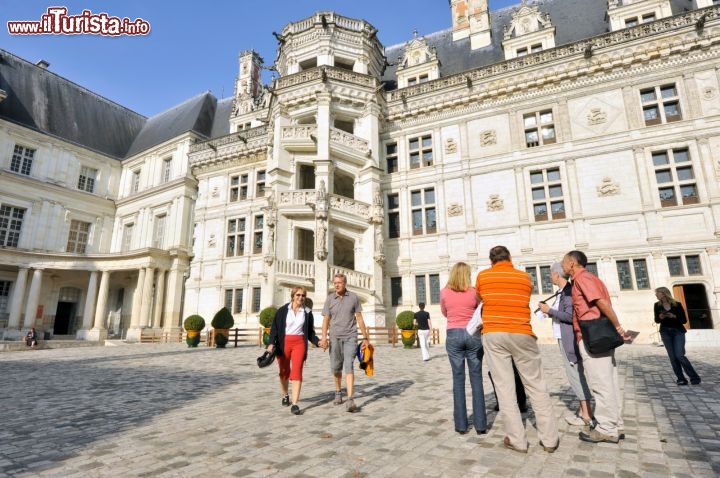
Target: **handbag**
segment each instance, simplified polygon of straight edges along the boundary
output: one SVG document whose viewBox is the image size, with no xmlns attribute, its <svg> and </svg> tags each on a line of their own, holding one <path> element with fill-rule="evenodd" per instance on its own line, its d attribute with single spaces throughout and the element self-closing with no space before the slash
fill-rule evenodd
<svg viewBox="0 0 720 478">
<path fill-rule="evenodd" d="M 483 303 L 481 302 L 476 308 L 470 320 L 466 326 L 466 329 L 469 334 L 472 335 L 482 326 L 482 309 Z"/>
<path fill-rule="evenodd" d="M 624 338 L 619 334 L 609 318 L 605 316 L 601 316 L 600 318 L 592 320 L 582 320 L 578 321 L 583 341 L 588 352 L 592 354 L 602 354 L 610 351 L 624 344 Z"/>
</svg>

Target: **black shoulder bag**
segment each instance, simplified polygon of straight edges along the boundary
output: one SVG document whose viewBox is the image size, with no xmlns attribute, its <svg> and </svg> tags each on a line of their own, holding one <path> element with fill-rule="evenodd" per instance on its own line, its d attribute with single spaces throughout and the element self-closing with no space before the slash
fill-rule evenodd
<svg viewBox="0 0 720 478">
<path fill-rule="evenodd" d="M 588 352 L 592 354 L 601 354 L 606 353 L 624 344 L 624 338 L 619 334 L 609 318 L 605 316 L 602 316 L 597 319 L 589 320 L 579 320 L 579 325 L 585 346 Z"/>
</svg>

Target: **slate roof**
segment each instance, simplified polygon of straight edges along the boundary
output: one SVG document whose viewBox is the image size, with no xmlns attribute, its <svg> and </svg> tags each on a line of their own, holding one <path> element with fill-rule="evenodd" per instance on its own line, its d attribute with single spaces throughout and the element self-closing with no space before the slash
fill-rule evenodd
<svg viewBox="0 0 720 478">
<path fill-rule="evenodd" d="M 428 45 L 435 48 L 440 62 L 440 76 L 444 77 L 504 61 L 505 57 L 502 46 L 504 26 L 511 24 L 513 8 L 519 8 L 519 4 L 490 12 L 490 22 L 492 43 L 487 47 L 471 50 L 469 37 L 453 42 L 451 28 L 442 31 L 424 35 Z M 544 0 L 539 3 L 540 11 L 549 14 L 552 24 L 555 28 L 555 45 L 559 46 L 572 43 L 606 33 L 610 27 L 607 15 L 607 2 L 603 0 Z M 385 90 L 397 89 L 396 76 L 397 65 L 404 56 L 406 42 L 386 47 L 385 54 L 389 64 L 384 73 L 382 79 L 386 85 Z M 685 0 L 670 0 L 673 15 L 679 14 L 688 9 L 689 2 Z M 448 22 L 450 22 L 450 10 L 448 6 Z"/>
<path fill-rule="evenodd" d="M 7 93 L 7 98 L 0 103 L 0 118 L 119 159 L 125 156 L 134 138 L 145 123 L 145 117 L 92 92 L 44 68 L 39 67 L 0 48 L 0 88 Z"/>
<path fill-rule="evenodd" d="M 218 101 L 211 132 L 210 137 L 213 138 L 226 135 L 230 133 L 230 117 L 232 110 L 233 102 L 233 98 L 226 98 Z"/>
<path fill-rule="evenodd" d="M 209 92 L 205 92 L 148 119 L 144 126 L 135 139 L 125 156 L 129 157 L 190 131 L 193 131 L 209 138 L 211 134 L 217 103 L 217 99 Z"/>
</svg>

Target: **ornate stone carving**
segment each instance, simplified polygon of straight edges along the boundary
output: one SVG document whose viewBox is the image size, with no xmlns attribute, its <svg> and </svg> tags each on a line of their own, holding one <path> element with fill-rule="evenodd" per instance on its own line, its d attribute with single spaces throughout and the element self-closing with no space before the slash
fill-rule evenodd
<svg viewBox="0 0 720 478">
<path fill-rule="evenodd" d="M 453 138 L 447 138 L 445 142 L 445 153 L 448 154 L 455 154 L 457 151 L 457 143 L 455 139 Z"/>
<path fill-rule="evenodd" d="M 209 248 L 213 248 L 216 247 L 216 243 L 217 243 L 215 234 L 210 234 L 209 238 L 208 239 L 207 244 Z"/>
<path fill-rule="evenodd" d="M 590 109 L 587 115 L 587 121 L 589 126 L 601 124 L 607 122 L 607 113 L 600 108 L 596 107 Z"/>
<path fill-rule="evenodd" d="M 703 89 L 702 95 L 703 99 L 707 100 L 711 100 L 715 98 L 717 96 L 718 92 L 718 91 L 715 87 L 711 86 L 708 86 Z"/>
<path fill-rule="evenodd" d="M 432 61 L 437 60 L 437 56 L 435 48 L 428 45 L 424 37 L 417 38 L 417 31 L 413 31 L 414 37 L 406 46 L 404 54 L 398 66 L 398 70 L 400 70 Z"/>
<path fill-rule="evenodd" d="M 376 224 L 382 224 L 384 221 L 384 208 L 383 199 L 379 189 L 376 189 L 374 193 L 373 204 L 372 208 L 371 221 Z"/>
<path fill-rule="evenodd" d="M 604 177 L 600 185 L 596 188 L 599 197 L 604 197 L 614 195 L 620 194 L 620 187 L 618 183 L 613 182 L 610 177 Z"/>
<path fill-rule="evenodd" d="M 352 199 L 346 198 L 342 196 L 332 195 L 330 198 L 330 208 L 356 215 L 369 219 L 370 217 L 370 206 L 367 204 L 361 203 Z"/>
<path fill-rule="evenodd" d="M 316 234 L 315 254 L 318 260 L 324 261 L 327 257 L 327 227 L 325 219 L 319 219 L 317 222 Z"/>
<path fill-rule="evenodd" d="M 463 213 L 464 209 L 462 205 L 458 203 L 452 203 L 452 204 L 448 206 L 447 211 L 448 216 L 453 217 L 457 216 L 461 216 Z"/>
<path fill-rule="evenodd" d="M 325 187 L 325 181 L 321 179 L 320 184 L 315 196 L 315 212 L 316 218 L 323 219 L 327 219 L 328 208 L 328 204 L 327 193 Z"/>
<path fill-rule="evenodd" d="M 214 186 L 211 191 L 211 197 L 213 197 L 215 198 L 219 196 L 219 188 L 218 186 Z"/>
<path fill-rule="evenodd" d="M 495 130 L 485 130 L 480 133 L 480 142 L 483 147 L 494 145 L 497 143 L 497 138 Z"/>
<path fill-rule="evenodd" d="M 504 208 L 504 202 L 498 194 L 491 194 L 486 202 L 487 211 L 491 212 L 498 211 L 502 211 Z"/>
<path fill-rule="evenodd" d="M 514 8 L 512 12 L 512 18 L 511 25 L 504 30 L 504 39 L 507 40 L 511 38 L 520 36 L 546 28 L 551 27 L 551 22 L 548 14 L 540 12 L 538 5 L 528 5 L 524 3 L 518 8 Z"/>
</svg>

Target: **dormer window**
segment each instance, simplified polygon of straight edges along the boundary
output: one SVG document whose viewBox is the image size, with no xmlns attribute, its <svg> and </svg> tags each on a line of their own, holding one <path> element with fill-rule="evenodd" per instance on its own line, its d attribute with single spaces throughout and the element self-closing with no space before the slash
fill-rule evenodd
<svg viewBox="0 0 720 478">
<path fill-rule="evenodd" d="M 407 80 L 407 86 L 411 86 L 429 81 L 429 76 L 428 74 L 424 74 L 417 77 L 409 78 Z"/>
<path fill-rule="evenodd" d="M 400 88 L 412 86 L 439 78 L 439 68 L 440 64 L 435 49 L 429 46 L 424 38 L 416 37 L 406 45 L 404 56 L 400 59 L 397 70 L 398 84 Z"/>
<path fill-rule="evenodd" d="M 505 26 L 503 45 L 506 59 L 521 57 L 555 47 L 555 29 L 552 25 L 548 14 L 540 11 L 539 6 L 524 4 L 513 12 L 511 23 Z"/>
<path fill-rule="evenodd" d="M 609 20 L 611 31 L 634 27 L 646 23 L 653 22 L 659 19 L 666 18 L 672 16 L 673 14 L 669 0 L 636 0 L 632 2 L 622 1 L 624 2 L 614 1 L 609 2 L 607 13 Z"/>
</svg>

